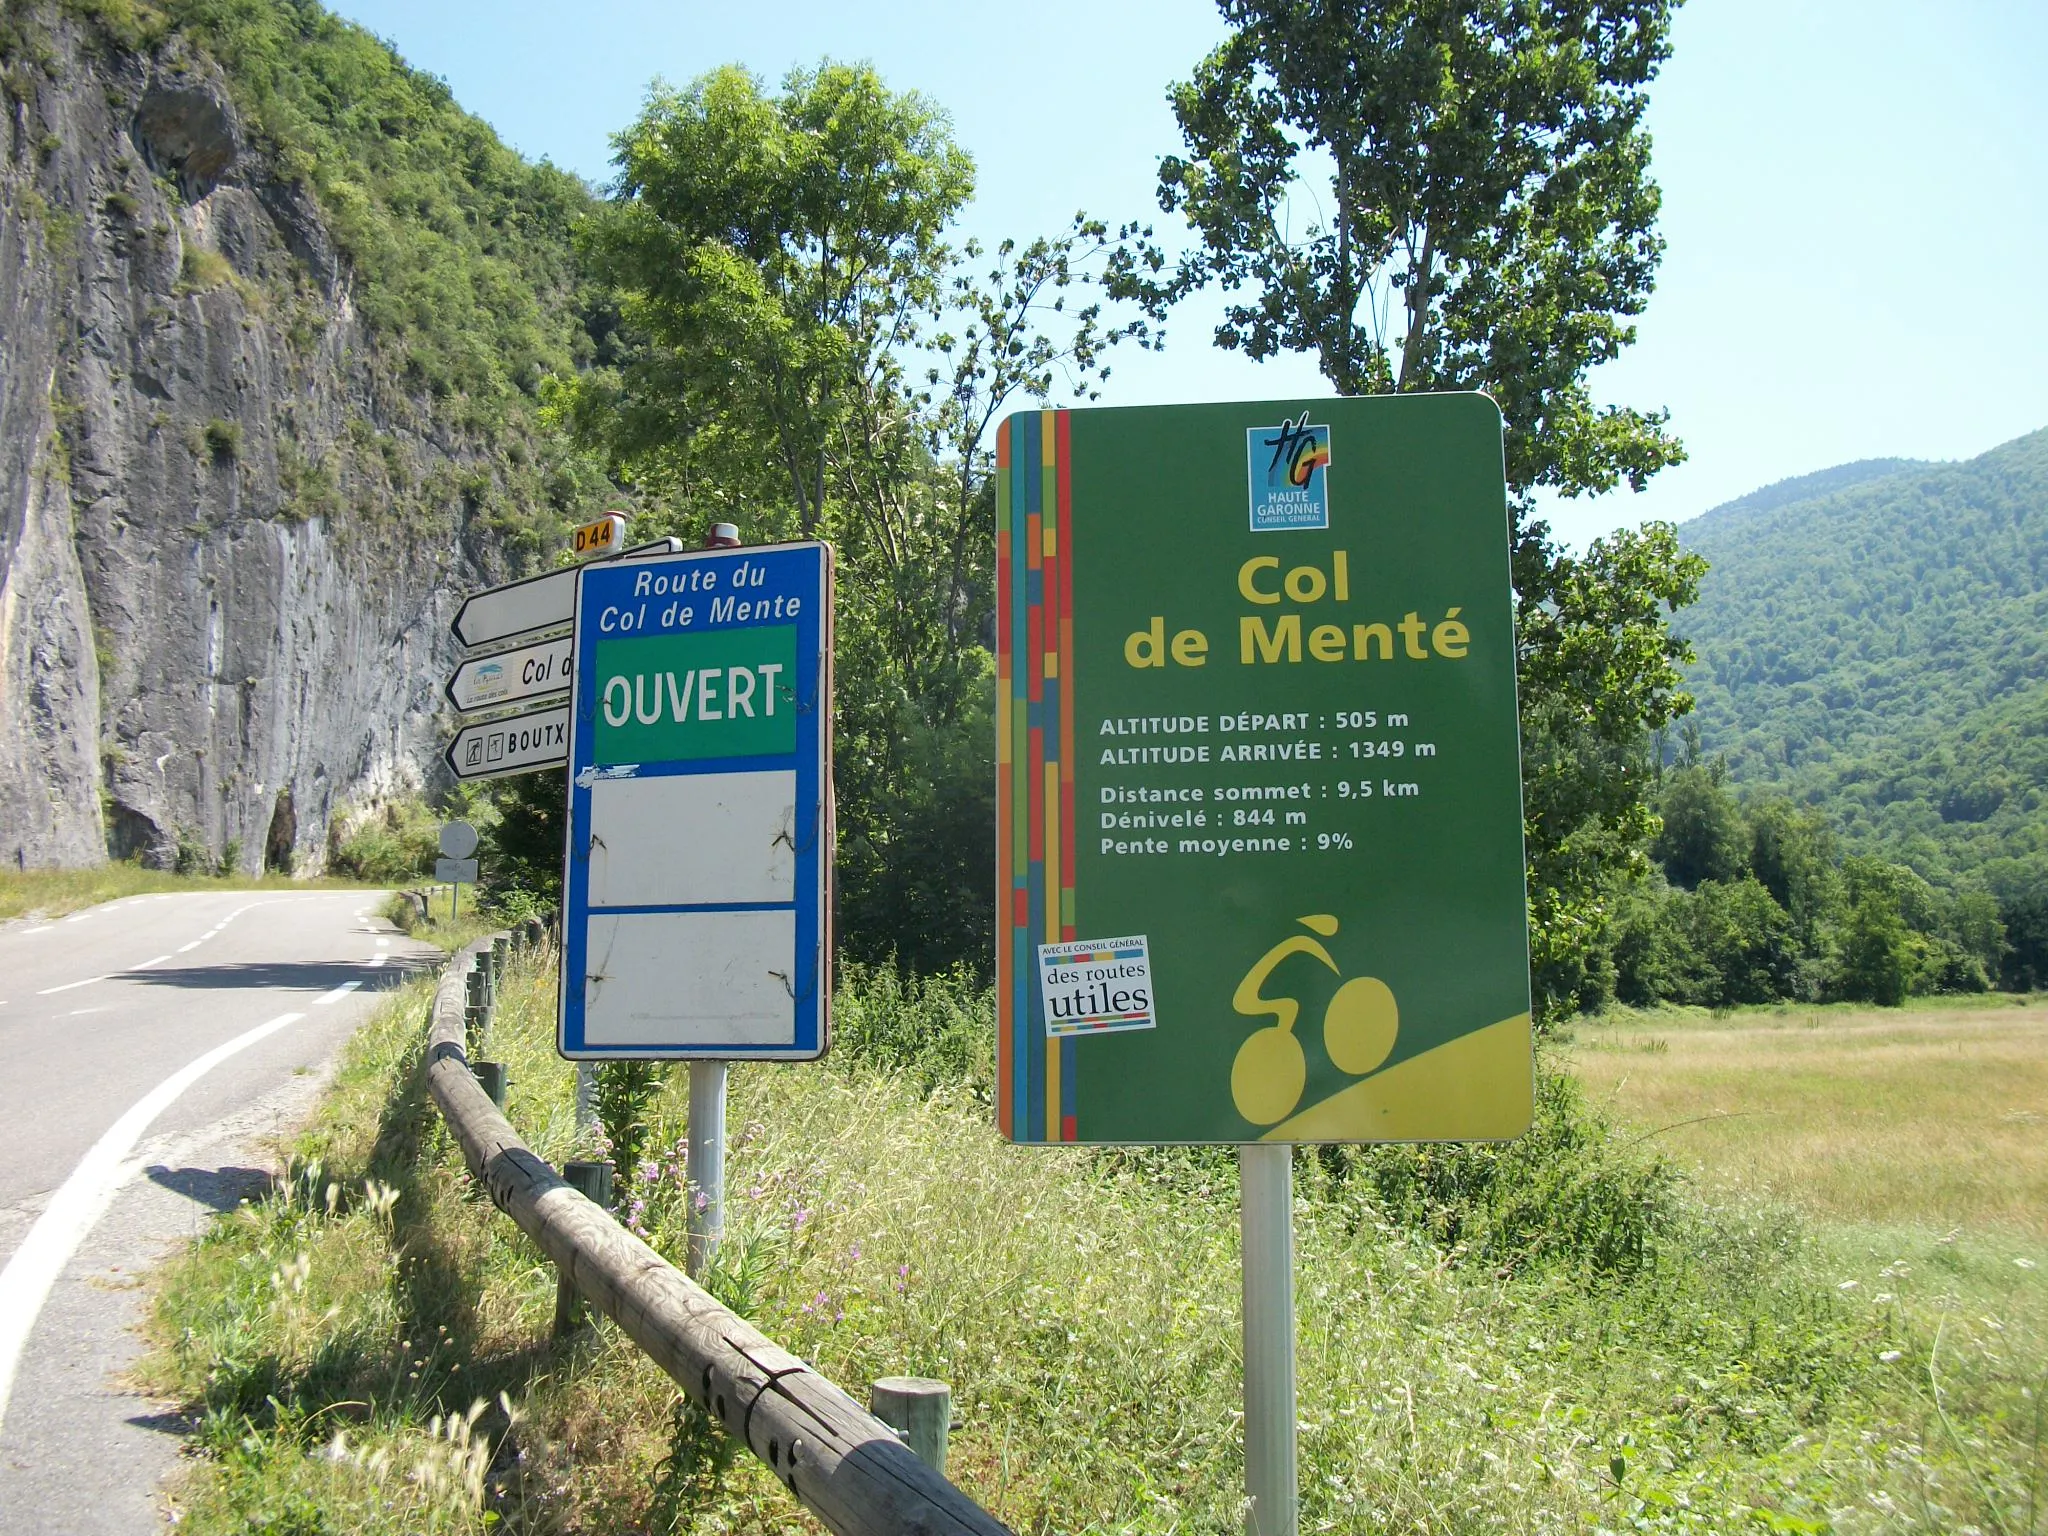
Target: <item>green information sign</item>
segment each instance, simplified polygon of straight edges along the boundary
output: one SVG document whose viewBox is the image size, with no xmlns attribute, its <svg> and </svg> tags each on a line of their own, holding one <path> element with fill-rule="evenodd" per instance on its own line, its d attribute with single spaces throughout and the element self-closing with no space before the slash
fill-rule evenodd
<svg viewBox="0 0 2048 1536">
<path fill-rule="evenodd" d="M 598 641 L 595 650 L 593 761 L 595 766 L 792 753 L 796 738 L 795 680 L 796 626 L 790 624 Z"/>
<path fill-rule="evenodd" d="M 1012 1139 L 1035 1142 L 1209 1142 L 1499 1139 L 1525 1130 L 1532 1106 L 1530 1008 L 1509 550 L 1500 414 L 1482 394 L 1018 413 L 999 434 L 999 1122 Z"/>
</svg>

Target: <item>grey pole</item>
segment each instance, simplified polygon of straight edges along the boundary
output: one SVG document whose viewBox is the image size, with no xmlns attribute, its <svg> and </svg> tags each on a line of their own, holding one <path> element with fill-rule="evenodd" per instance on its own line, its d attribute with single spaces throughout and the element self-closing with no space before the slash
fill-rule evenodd
<svg viewBox="0 0 2048 1536">
<path fill-rule="evenodd" d="M 1247 1497 L 1246 1536 L 1297 1536 L 1296 1353 L 1293 1278 L 1292 1145 L 1255 1144 L 1240 1147 L 1245 1466 Z"/>
<path fill-rule="evenodd" d="M 703 1060 L 689 1063 L 688 1175 L 692 1188 L 687 1230 L 686 1273 L 699 1281 L 722 1236 L 727 1061 Z M 736 524 L 713 523 L 705 541 L 705 548 L 734 548 L 743 545 Z"/>
<path fill-rule="evenodd" d="M 705 1060 L 689 1063 L 688 1176 L 691 1184 L 685 1270 L 693 1279 L 702 1279 L 707 1263 L 722 1236 L 727 1061 Z"/>
<path fill-rule="evenodd" d="M 587 1133 L 597 1125 L 596 1103 L 597 1063 L 585 1061 L 577 1063 L 574 1104 L 576 1128 L 579 1134 Z"/>
</svg>

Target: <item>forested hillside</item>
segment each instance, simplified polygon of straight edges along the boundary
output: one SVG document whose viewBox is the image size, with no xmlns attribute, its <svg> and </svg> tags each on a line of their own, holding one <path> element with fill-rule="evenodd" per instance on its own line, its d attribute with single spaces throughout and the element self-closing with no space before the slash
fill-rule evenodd
<svg viewBox="0 0 2048 1536">
<path fill-rule="evenodd" d="M 1677 621 L 1696 647 L 1697 715 L 1665 743 L 1655 877 L 1621 904 L 1612 947 L 1615 992 L 1625 1001 L 1724 1004 L 1792 997 L 1844 997 L 1895 1003 L 1909 993 L 2040 986 L 2048 974 L 2048 432 L 2041 431 L 1959 465 L 1870 460 L 1783 482 L 1722 506 L 1681 528 L 1683 542 L 1712 561 L 1697 604 Z"/>
<path fill-rule="evenodd" d="M 1685 526 L 1681 537 L 1713 562 L 1698 604 L 1679 621 L 1700 655 L 1691 677 L 1704 749 L 1724 755 L 1739 786 L 1773 785 L 1830 813 L 1850 847 L 1898 858 L 1938 884 L 1952 884 L 1989 864 L 2048 851 L 2048 430 L 1960 464 L 1914 465 L 1843 487 L 1826 483 L 1858 465 L 1812 477 L 1820 492 L 1774 503 L 1765 492 L 1718 509 Z"/>
</svg>

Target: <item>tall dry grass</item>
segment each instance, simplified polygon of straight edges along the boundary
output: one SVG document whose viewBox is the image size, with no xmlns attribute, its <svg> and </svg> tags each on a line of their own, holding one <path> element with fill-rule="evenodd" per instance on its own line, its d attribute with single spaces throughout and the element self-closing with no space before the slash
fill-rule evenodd
<svg viewBox="0 0 2048 1536">
<path fill-rule="evenodd" d="M 2035 1531 L 2041 1472 L 2039 1353 L 2003 1317 L 1922 1306 L 1893 1280 L 1841 1287 L 1833 1263 L 1767 1207 L 1670 1206 L 1651 1262 L 1605 1269 L 1562 1240 L 1523 1264 L 1381 1204 L 1390 1169 L 1342 1159 L 1302 1163 L 1298 1212 L 1303 1528 L 1313 1531 Z M 984 1006 L 969 988 L 909 988 L 869 976 L 835 1065 L 737 1068 L 731 1090 L 730 1230 L 711 1283 L 723 1297 L 851 1390 L 884 1373 L 938 1374 L 956 1389 L 955 1478 L 1021 1532 L 1178 1533 L 1237 1530 L 1241 1474 L 1234 1166 L 1227 1152 L 1114 1153 L 1008 1147 L 994 1134 L 977 1067 Z M 570 1345 L 548 1340 L 554 1277 L 532 1248 L 471 1187 L 419 1088 L 423 993 L 416 988 L 367 1028 L 278 1193 L 229 1218 L 169 1272 L 158 1293 L 156 1381 L 191 1404 L 206 1452 L 181 1496 L 182 1528 L 203 1531 L 771 1532 L 813 1528 L 768 1474 L 722 1440 L 609 1325 Z M 519 970 L 487 1050 L 511 1065 L 510 1113 L 545 1157 L 577 1151 L 567 1068 L 552 1056 L 552 977 Z M 679 1086 L 655 1098 L 640 1159 L 624 1170 L 619 1213 L 665 1252 L 680 1252 L 687 1183 Z M 1590 1120 L 1556 1145 L 1626 1172 L 1642 1154 Z M 1439 1188 L 1529 1183 L 1534 1165 L 1464 1170 Z M 1561 1201 L 1597 1197 L 1592 1177 L 1550 1180 Z M 1532 1208 L 1520 1197 L 1498 1204 L 1527 1232 Z"/>
<path fill-rule="evenodd" d="M 1711 1184 L 1783 1200 L 1827 1222 L 2009 1231 L 2048 1241 L 2048 1001 L 1924 1011 L 1827 1009 L 1742 1011 L 1719 1018 L 1699 1014 L 1637 1015 L 1578 1027 L 1570 1062 L 1589 1092 L 1671 1152 L 1693 1163 Z"/>
</svg>

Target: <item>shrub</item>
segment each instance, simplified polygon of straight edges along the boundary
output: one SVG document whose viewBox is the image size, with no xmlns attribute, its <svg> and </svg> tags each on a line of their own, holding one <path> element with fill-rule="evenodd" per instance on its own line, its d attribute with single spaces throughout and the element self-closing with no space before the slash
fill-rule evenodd
<svg viewBox="0 0 2048 1536">
<path fill-rule="evenodd" d="M 203 430 L 203 436 L 207 449 L 216 461 L 231 461 L 239 457 L 241 446 L 241 430 L 239 425 L 220 418 L 214 418 L 208 422 Z"/>
<path fill-rule="evenodd" d="M 1681 1174 L 1668 1160 L 1619 1135 L 1612 1123 L 1588 1105 L 1575 1078 L 1546 1067 L 1538 1071 L 1534 1124 L 1514 1143 L 1368 1147 L 1353 1152 L 1351 1177 L 1363 1182 L 1388 1221 L 1422 1235 L 1465 1260 L 1489 1264 L 1504 1273 L 1553 1264 L 1601 1275 L 1628 1276 L 1648 1269 L 1679 1240 L 1687 1225 Z"/>
<path fill-rule="evenodd" d="M 182 254 L 179 287 L 186 292 L 205 292 L 232 282 L 236 276 L 231 263 L 222 254 L 188 243 Z"/>
<path fill-rule="evenodd" d="M 172 867 L 174 872 L 181 875 L 209 875 L 215 873 L 215 863 L 202 833 L 188 826 L 182 826 L 177 829 L 175 850 Z"/>
<path fill-rule="evenodd" d="M 891 964 L 869 966 L 850 961 L 843 966 L 834 1002 L 832 1061 L 846 1070 L 907 1074 L 927 1096 L 946 1083 L 964 1083 L 981 1101 L 993 1102 L 995 1020 L 994 993 L 981 985 L 966 965 L 924 976 L 904 973 Z"/>
<path fill-rule="evenodd" d="M 335 872 L 372 882 L 398 883 L 430 875 L 438 850 L 439 818 L 421 801 L 393 801 L 344 832 L 345 820 L 338 816 L 330 832 L 330 865 Z"/>
</svg>

